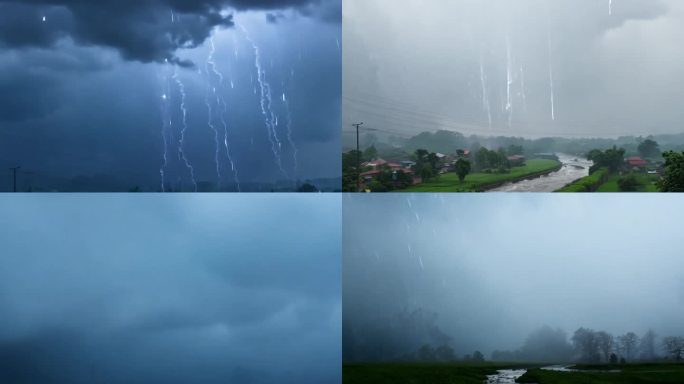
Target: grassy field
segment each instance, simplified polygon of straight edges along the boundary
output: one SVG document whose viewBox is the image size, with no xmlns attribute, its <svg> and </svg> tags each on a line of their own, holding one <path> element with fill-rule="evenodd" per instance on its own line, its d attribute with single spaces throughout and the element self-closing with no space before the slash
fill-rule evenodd
<svg viewBox="0 0 684 384">
<path fill-rule="evenodd" d="M 613 173 L 605 183 L 598 188 L 597 192 L 613 193 L 614 192 L 621 192 L 621 190 L 618 184 L 619 179 L 620 181 L 620 176 Z"/>
<path fill-rule="evenodd" d="M 636 178 L 639 184 L 637 188 L 637 192 L 660 192 L 656 184 L 660 177 L 656 175 L 641 174 L 637 174 Z M 619 175 L 613 174 L 609 178 L 604 184 L 600 186 L 597 192 L 622 192 L 619 186 L 618 181 L 621 177 Z"/>
<path fill-rule="evenodd" d="M 521 179 L 536 174 L 549 171 L 558 167 L 561 163 L 553 160 L 537 159 L 527 160 L 527 165 L 520 167 L 513 167 L 509 173 L 503 174 L 474 173 L 467 176 L 464 182 L 460 182 L 456 174 L 452 173 L 445 174 L 420 185 L 403 190 L 403 192 L 465 192 L 480 191 L 484 187 L 516 180 Z"/>
<path fill-rule="evenodd" d="M 539 369 L 531 369 L 517 382 L 522 383 L 551 384 L 624 384 L 659 383 L 663 384 L 676 383 L 684 383 L 684 365 L 680 364 L 639 364 L 635 365 L 631 365 L 611 367 L 602 367 L 598 366 L 588 367 L 577 366 L 578 369 L 585 369 L 604 370 L 619 369 L 621 372 L 560 372 L 546 371 Z"/>
<path fill-rule="evenodd" d="M 579 180 L 572 184 L 558 191 L 559 192 L 589 192 L 595 188 L 597 192 L 613 193 L 622 191 L 618 183 L 621 178 L 619 174 L 610 174 L 604 183 L 600 184 L 601 180 L 608 171 L 607 169 L 603 168 L 589 176 Z M 636 178 L 639 185 L 637 188 L 637 192 L 659 192 L 656 182 L 660 179 L 658 175 L 636 174 Z"/>
<path fill-rule="evenodd" d="M 608 173 L 608 168 L 601 168 L 592 174 L 577 181 L 557 191 L 558 192 L 591 192 L 600 185 L 601 181 Z"/>
<path fill-rule="evenodd" d="M 529 368 L 532 364 L 525 366 L 520 364 L 484 363 L 479 364 L 465 363 L 444 364 L 432 363 L 399 363 L 395 364 L 343 364 L 343 384 L 472 384 L 482 384 L 487 377 L 503 369 Z M 526 374 L 517 381 L 521 383 L 552 384 L 633 384 L 658 383 L 667 384 L 684 383 L 684 364 L 635 364 L 633 365 L 603 366 L 577 366 L 572 368 L 583 370 L 583 372 L 562 372 L 548 371 L 537 368 L 530 368 Z M 619 370 L 619 372 L 606 372 L 611 370 Z"/>
<path fill-rule="evenodd" d="M 452 384 L 456 383 L 469 384 L 482 384 L 486 379 L 488 375 L 494 374 L 501 369 L 506 369 L 512 367 L 486 363 L 478 364 L 421 364 L 417 363 L 403 364 L 343 364 L 343 384 L 350 384 Z"/>
<path fill-rule="evenodd" d="M 656 184 L 659 180 L 659 176 L 656 175 L 640 174 L 637 175 L 637 179 L 641 185 L 638 189 L 639 192 L 658 192 L 660 191 Z"/>
</svg>

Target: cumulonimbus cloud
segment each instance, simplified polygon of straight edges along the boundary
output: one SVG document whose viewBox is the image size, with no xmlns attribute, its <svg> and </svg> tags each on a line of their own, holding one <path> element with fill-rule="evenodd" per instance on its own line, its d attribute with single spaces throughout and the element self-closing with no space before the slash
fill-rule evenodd
<svg viewBox="0 0 684 384">
<path fill-rule="evenodd" d="M 52 47 L 61 39 L 68 37 L 78 44 L 108 47 L 118 50 L 124 59 L 145 62 L 157 62 L 170 61 L 182 65 L 192 65 L 177 58 L 174 52 L 178 49 L 195 47 L 202 44 L 209 36 L 214 28 L 228 28 L 234 26 L 233 15 L 234 11 L 293 9 L 304 15 L 326 19 L 342 12 L 330 12 L 331 8 L 341 7 L 338 0 L 122 0 L 30 0 L 26 1 L 0 0 L 0 47 L 11 48 L 38 47 Z"/>
</svg>

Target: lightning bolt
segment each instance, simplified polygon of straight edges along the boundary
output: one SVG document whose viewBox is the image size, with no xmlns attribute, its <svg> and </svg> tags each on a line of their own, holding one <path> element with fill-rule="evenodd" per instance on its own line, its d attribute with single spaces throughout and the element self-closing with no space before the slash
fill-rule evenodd
<svg viewBox="0 0 684 384">
<path fill-rule="evenodd" d="M 182 123 L 183 127 L 180 134 L 180 138 L 178 141 L 178 150 L 179 160 L 183 161 L 190 174 L 192 183 L 194 187 L 194 191 L 197 192 L 198 188 L 197 182 L 195 177 L 194 168 L 187 158 L 185 152 L 185 135 L 188 128 L 187 118 L 186 97 L 185 87 L 178 75 L 177 71 L 177 67 L 174 67 L 173 79 L 176 83 L 181 97 L 180 106 L 182 113 Z"/>
<path fill-rule="evenodd" d="M 248 32 L 244 26 L 237 24 L 242 31 L 245 38 L 253 48 L 255 59 L 255 66 L 257 73 L 257 80 L 259 85 L 260 95 L 260 102 L 261 110 L 267 130 L 267 134 L 272 147 L 272 151 L 275 159 L 276 164 L 283 174 L 288 177 L 282 165 L 281 152 L 282 145 L 277 135 L 276 124 L 277 119 L 272 109 L 272 100 L 271 87 L 267 80 L 266 73 L 262 66 L 261 59 L 261 51 L 255 42 L 251 38 Z"/>
<path fill-rule="evenodd" d="M 230 165 L 238 191 L 241 190 L 239 178 L 236 166 L 231 153 L 228 137 L 228 124 L 225 116 L 228 110 L 227 103 L 215 85 L 213 88 L 213 93 L 215 98 L 218 111 L 218 116 L 223 127 L 223 145 L 225 149 L 227 159 Z M 223 74 L 218 69 L 213 59 L 216 50 L 213 36 L 210 40 L 211 49 L 209 57 L 207 61 L 207 70 L 212 72 L 218 79 L 218 86 L 223 86 L 225 78 Z M 218 154 L 217 156 L 217 167 L 218 165 Z"/>
<path fill-rule="evenodd" d="M 168 167 L 168 135 L 171 128 L 170 105 L 170 91 L 169 87 L 168 74 L 165 74 L 163 80 L 161 100 L 162 98 L 161 107 L 162 127 L 161 134 L 163 142 L 162 164 L 159 171 L 161 178 L 161 188 L 162 192 L 166 192 L 165 179 L 166 168 Z M 164 61 L 168 64 L 168 59 Z"/>
</svg>

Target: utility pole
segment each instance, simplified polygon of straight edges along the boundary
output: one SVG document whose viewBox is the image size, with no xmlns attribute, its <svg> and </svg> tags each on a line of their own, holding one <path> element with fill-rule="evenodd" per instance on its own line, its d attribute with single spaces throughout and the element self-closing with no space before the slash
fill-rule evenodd
<svg viewBox="0 0 684 384">
<path fill-rule="evenodd" d="M 356 139 L 357 161 L 357 189 L 360 193 L 361 189 L 361 178 L 360 157 L 360 145 L 359 132 L 360 128 L 363 124 L 363 122 L 359 123 L 352 124 L 356 129 Z"/>
<path fill-rule="evenodd" d="M 20 167 L 14 167 L 10 168 L 13 174 L 13 192 L 17 193 L 17 171 L 22 167 L 18 166 Z"/>
</svg>

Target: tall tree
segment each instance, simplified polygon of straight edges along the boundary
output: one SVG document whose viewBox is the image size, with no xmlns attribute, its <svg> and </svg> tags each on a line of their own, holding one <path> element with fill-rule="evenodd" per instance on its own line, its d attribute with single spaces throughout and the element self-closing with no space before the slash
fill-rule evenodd
<svg viewBox="0 0 684 384">
<path fill-rule="evenodd" d="M 599 350 L 598 340 L 596 336 L 596 332 L 590 329 L 584 328 L 579 328 L 573 335 L 571 339 L 577 355 L 578 355 L 580 361 L 590 363 L 600 362 L 601 357 Z"/>
<path fill-rule="evenodd" d="M 650 329 L 642 336 L 639 348 L 640 352 L 640 358 L 643 360 L 651 360 L 655 359 L 656 355 L 655 343 L 657 335 L 653 330 Z"/>
<path fill-rule="evenodd" d="M 671 151 L 662 154 L 666 161 L 665 164 L 666 171 L 664 176 L 659 185 L 662 192 L 684 192 L 684 152 L 680 153 Z"/>
<path fill-rule="evenodd" d="M 374 145 L 369 146 L 371 147 L 366 148 L 366 149 L 363 153 L 363 159 L 366 161 L 371 161 L 376 159 L 378 155 L 378 151 Z"/>
<path fill-rule="evenodd" d="M 618 343 L 621 351 L 626 359 L 632 359 L 637 348 L 639 342 L 639 338 L 634 332 L 629 332 L 625 334 L 618 337 Z"/>
<path fill-rule="evenodd" d="M 659 148 L 659 144 L 655 141 L 651 139 L 647 139 L 643 141 L 638 145 L 638 150 L 640 155 L 645 158 L 655 158 L 660 157 L 661 153 Z"/>
<path fill-rule="evenodd" d="M 684 353 L 684 338 L 680 337 L 667 337 L 663 339 L 663 346 L 666 352 L 673 358 L 677 361 L 681 361 Z"/>
<path fill-rule="evenodd" d="M 605 362 L 609 362 L 610 356 L 613 350 L 614 342 L 614 337 L 610 334 L 604 331 L 601 331 L 596 333 L 597 340 L 599 349 L 603 355 Z"/>
<path fill-rule="evenodd" d="M 463 182 L 467 176 L 471 171 L 471 162 L 462 158 L 457 161 L 455 166 L 456 170 L 456 174 L 458 175 L 460 181 Z"/>
</svg>

